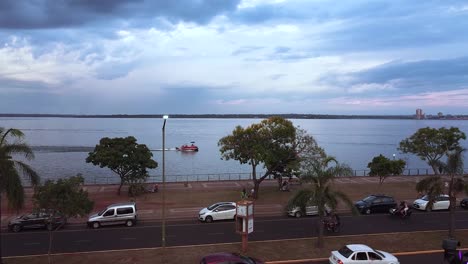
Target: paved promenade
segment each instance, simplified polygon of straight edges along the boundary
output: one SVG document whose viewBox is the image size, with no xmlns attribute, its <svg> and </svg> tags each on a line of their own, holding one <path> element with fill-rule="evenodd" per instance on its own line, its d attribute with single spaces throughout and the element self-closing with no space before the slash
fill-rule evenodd
<svg viewBox="0 0 468 264">
<path fill-rule="evenodd" d="M 224 199 L 210 201 L 210 203 L 229 200 L 240 200 L 240 191 L 245 187 L 249 191 L 253 185 L 250 180 L 244 181 L 221 181 L 177 183 L 166 183 L 166 205 L 167 211 L 166 216 L 168 220 L 183 219 L 194 219 L 195 222 L 200 209 L 209 205 L 204 201 L 197 202 L 190 198 L 191 196 L 196 197 L 193 193 L 218 193 L 217 198 L 222 197 L 223 191 L 230 191 L 231 196 Z M 128 187 L 124 186 L 120 196 L 116 195 L 118 185 L 88 185 L 83 188 L 88 191 L 91 199 L 95 201 L 95 206 L 93 212 L 98 211 L 113 203 L 135 200 L 137 203 L 139 219 L 145 221 L 157 221 L 161 219 L 161 195 L 161 184 L 159 184 L 159 192 L 145 194 L 136 198 L 128 197 L 127 193 Z M 285 201 L 280 201 L 272 202 L 261 197 L 256 203 L 255 210 L 256 216 L 271 216 L 284 215 Z M 31 211 L 33 206 L 31 201 L 33 190 L 30 188 L 26 188 L 26 201 L 25 208 L 18 212 L 8 209 L 4 200 L 2 202 L 2 208 L 1 223 L 4 227 L 11 218 Z M 345 177 L 334 180 L 336 184 L 356 187 L 364 184 L 374 186 L 378 186 L 379 178 L 363 177 Z M 418 181 L 425 176 L 399 176 L 395 177 L 388 177 L 384 183 L 406 183 Z M 277 180 L 265 180 L 260 187 L 262 195 L 262 188 L 269 186 L 272 188 L 278 185 Z M 87 217 L 70 219 L 69 223 L 86 223 Z M 188 198 L 175 201 L 171 199 L 178 196 L 184 196 Z M 292 190 L 300 188 L 300 184 L 290 184 Z M 238 199 L 232 199 L 232 192 L 239 193 Z"/>
</svg>

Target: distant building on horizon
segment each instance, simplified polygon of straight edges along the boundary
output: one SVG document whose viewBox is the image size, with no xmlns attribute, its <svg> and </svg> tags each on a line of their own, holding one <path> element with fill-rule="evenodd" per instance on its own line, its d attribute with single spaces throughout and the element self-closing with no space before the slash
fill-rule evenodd
<svg viewBox="0 0 468 264">
<path fill-rule="evenodd" d="M 425 117 L 424 113 L 423 113 L 422 109 L 418 108 L 417 110 L 416 108 L 416 119 L 421 120 L 419 119 L 424 119 Z"/>
</svg>

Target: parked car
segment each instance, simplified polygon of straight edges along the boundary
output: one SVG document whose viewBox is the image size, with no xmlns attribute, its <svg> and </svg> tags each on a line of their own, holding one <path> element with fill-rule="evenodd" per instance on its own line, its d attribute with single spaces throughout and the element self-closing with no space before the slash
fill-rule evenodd
<svg viewBox="0 0 468 264">
<path fill-rule="evenodd" d="M 432 206 L 433 207 L 428 207 L 427 205 L 429 201 L 429 196 L 425 195 L 419 199 L 415 200 L 413 204 L 413 208 L 420 210 L 430 211 L 433 210 L 448 210 L 450 206 L 450 202 L 449 197 L 448 195 L 443 195 L 437 196 L 435 201 Z"/>
<path fill-rule="evenodd" d="M 337 251 L 332 251 L 329 260 L 329 264 L 354 264 L 352 263 L 361 264 L 365 263 L 380 264 L 399 264 L 398 259 L 390 253 L 378 250 L 375 250 L 368 246 L 363 244 L 351 244 L 343 247 Z"/>
<path fill-rule="evenodd" d="M 235 219 L 236 211 L 236 203 L 234 202 L 219 202 L 202 209 L 199 212 L 199 220 L 205 222 L 209 223 L 216 220 L 222 220 Z"/>
<path fill-rule="evenodd" d="M 123 203 L 113 204 L 108 206 L 104 209 L 98 213 L 90 216 L 87 222 L 88 226 L 96 229 L 101 226 L 110 225 L 124 224 L 129 227 L 135 225 L 137 221 L 137 208 L 135 202 L 131 202 L 127 203 Z"/>
<path fill-rule="evenodd" d="M 58 212 L 51 210 L 46 210 L 42 209 L 42 210 L 28 214 L 17 217 L 8 222 L 8 229 L 14 232 L 18 232 L 24 229 L 33 229 L 44 228 L 48 230 L 53 230 L 60 226 L 66 224 L 67 220 L 65 216 Z"/>
<path fill-rule="evenodd" d="M 297 217 L 295 218 L 299 218 L 305 215 L 310 216 L 314 215 L 318 215 L 318 208 L 316 205 L 310 204 L 306 206 L 305 211 L 303 210 L 298 206 L 292 205 L 294 206 L 288 206 L 286 209 L 286 211 L 287 215 Z M 325 213 L 327 214 L 331 212 L 331 209 L 327 206 L 325 207 L 326 211 Z"/>
<path fill-rule="evenodd" d="M 397 204 L 394 198 L 390 196 L 384 195 L 370 195 L 365 198 L 355 203 L 355 206 L 359 212 L 363 214 L 380 213 L 388 213 L 391 208 L 396 208 Z"/>
<path fill-rule="evenodd" d="M 468 209 L 468 198 L 464 198 L 460 203 L 460 206 L 465 209 Z"/>
<path fill-rule="evenodd" d="M 247 264 L 264 264 L 264 262 L 258 259 L 246 256 L 241 255 L 237 253 L 216 253 L 205 256 L 201 259 L 200 264 L 222 264 L 226 263 Z"/>
</svg>

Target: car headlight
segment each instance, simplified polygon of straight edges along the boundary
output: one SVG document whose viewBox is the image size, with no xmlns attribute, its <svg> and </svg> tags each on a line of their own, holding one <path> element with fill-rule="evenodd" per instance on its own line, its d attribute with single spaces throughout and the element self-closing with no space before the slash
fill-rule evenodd
<svg viewBox="0 0 468 264">
<path fill-rule="evenodd" d="M 199 213 L 199 215 L 205 215 L 206 213 L 207 212 L 203 212 Z"/>
</svg>

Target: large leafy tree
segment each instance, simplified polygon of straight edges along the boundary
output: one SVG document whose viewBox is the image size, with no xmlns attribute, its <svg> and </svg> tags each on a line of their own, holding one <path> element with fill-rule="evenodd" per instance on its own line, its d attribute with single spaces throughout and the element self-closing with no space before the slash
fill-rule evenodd
<svg viewBox="0 0 468 264">
<path fill-rule="evenodd" d="M 298 167 L 301 153 L 306 149 L 315 146 L 317 151 L 319 150 L 315 140 L 304 131 L 293 126 L 292 122 L 281 117 L 271 117 L 260 122 L 249 126 L 245 128 L 238 126 L 233 130 L 232 134 L 220 139 L 218 145 L 223 159 L 228 160 L 233 159 L 238 161 L 242 164 L 249 164 L 252 169 L 252 178 L 254 186 L 254 199 L 259 198 L 259 187 L 262 181 L 270 176 L 277 176 L 283 174 L 287 175 Z M 265 171 L 262 176 L 257 175 L 257 167 L 262 166 Z"/>
<path fill-rule="evenodd" d="M 324 244 L 324 228 L 322 223 L 326 212 L 326 205 L 332 210 L 336 210 L 339 201 L 341 201 L 355 213 L 356 213 L 353 203 L 349 197 L 344 193 L 333 188 L 333 181 L 336 176 L 351 176 L 353 172 L 351 168 L 344 164 L 340 164 L 334 157 L 326 156 L 319 156 L 312 155 L 307 158 L 305 158 L 301 164 L 301 180 L 310 183 L 310 186 L 297 192 L 290 200 L 288 206 L 298 206 L 305 212 L 305 207 L 309 204 L 317 205 L 318 211 L 318 219 L 316 223 L 318 232 L 317 247 L 321 248 Z"/>
<path fill-rule="evenodd" d="M 89 199 L 87 191 L 82 190 L 82 184 L 84 183 L 84 179 L 80 174 L 66 179 L 58 179 L 58 181 L 48 180 L 42 186 L 38 186 L 33 197 L 35 206 L 39 208 L 53 209 L 55 211 L 59 211 L 67 217 L 71 217 L 84 216 L 90 213 L 95 203 Z"/>
<path fill-rule="evenodd" d="M 392 175 L 400 175 L 403 171 L 406 165 L 405 161 L 400 159 L 396 160 L 390 160 L 381 154 L 378 156 L 374 157 L 367 167 L 370 169 L 369 176 L 379 176 L 379 183 L 382 184 L 387 176 Z"/>
<path fill-rule="evenodd" d="M 31 161 L 34 157 L 34 154 L 30 147 L 23 141 L 24 135 L 20 130 L 11 128 L 9 129 L 0 128 L 0 196 L 5 193 L 8 200 L 8 203 L 11 208 L 18 209 L 22 208 L 24 201 L 24 191 L 21 178 L 22 175 L 26 175 L 33 186 L 38 184 L 40 179 L 37 173 L 29 165 L 24 162 L 19 160 L 15 160 L 16 157 L 21 157 Z"/>
<path fill-rule="evenodd" d="M 398 149 L 404 153 L 412 153 L 424 160 L 431 166 L 435 174 L 440 174 L 442 169 L 438 163 L 443 156 L 447 157 L 448 153 L 456 150 L 460 148 L 460 140 L 466 139 L 466 135 L 456 127 L 447 128 L 443 127 L 438 129 L 428 127 L 420 129 L 410 137 L 401 141 Z"/>
<path fill-rule="evenodd" d="M 426 178 L 418 182 L 416 186 L 416 190 L 421 193 L 425 193 L 429 199 L 427 207 L 429 211 L 431 209 L 436 197 L 442 194 L 445 194 L 445 184 L 448 183 L 448 193 L 450 202 L 449 213 L 449 231 L 448 236 L 452 238 L 454 237 L 455 225 L 455 219 L 454 215 L 455 211 L 457 195 L 463 192 L 468 193 L 468 183 L 462 176 L 464 172 L 463 169 L 464 162 L 463 161 L 463 154 L 466 150 L 461 148 L 450 152 L 449 151 L 446 162 L 441 161 L 437 161 L 437 166 L 442 171 L 440 172 L 449 175 L 448 182 L 442 177 L 437 175 Z"/>
<path fill-rule="evenodd" d="M 87 163 L 91 163 L 94 165 L 98 165 L 102 168 L 107 167 L 117 174 L 120 178 L 120 184 L 117 192 L 119 195 L 123 184 L 134 182 L 145 181 L 148 176 L 148 172 L 147 169 L 153 169 L 157 167 L 157 162 L 152 159 L 152 154 L 148 147 L 144 144 L 137 144 L 136 138 L 130 136 L 125 138 L 102 138 L 99 143 L 95 148 L 93 152 L 90 152 L 86 160 Z"/>
</svg>

